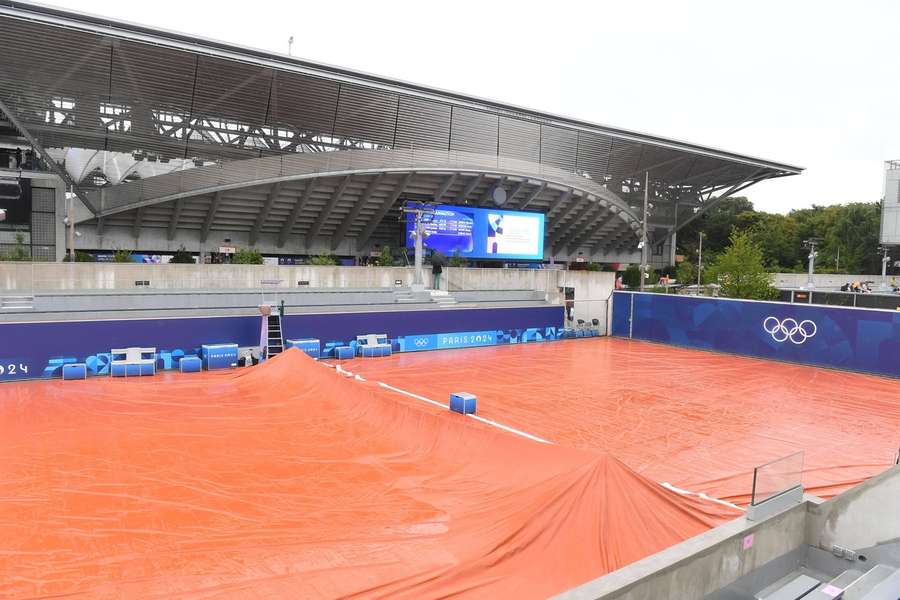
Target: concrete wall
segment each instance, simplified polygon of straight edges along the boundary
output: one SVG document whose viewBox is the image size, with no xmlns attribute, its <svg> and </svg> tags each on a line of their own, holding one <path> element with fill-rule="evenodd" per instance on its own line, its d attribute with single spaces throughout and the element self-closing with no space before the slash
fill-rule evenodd
<svg viewBox="0 0 900 600">
<path fill-rule="evenodd" d="M 848 282 L 861 281 L 873 281 L 877 284 L 881 282 L 881 275 L 843 274 L 814 274 L 813 279 L 813 283 L 816 288 L 827 289 L 831 288 L 836 289 Z M 781 288 L 797 288 L 806 287 L 808 279 L 808 274 L 804 273 L 775 273 L 773 276 L 773 286 Z"/>
<path fill-rule="evenodd" d="M 775 559 L 804 545 L 807 509 L 805 503 L 795 506 L 765 521 L 756 523 L 741 518 L 711 530 L 558 596 L 558 600 L 659 600 L 665 598 L 684 600 L 700 600 Z M 753 546 L 744 550 L 744 539 L 753 534 Z"/>
<path fill-rule="evenodd" d="M 877 545 L 900 541 L 900 466 L 895 466 L 885 472 L 817 506 L 809 508 L 807 543 L 830 552 L 835 544 L 856 551 Z"/>
<path fill-rule="evenodd" d="M 205 289 L 224 290 L 290 288 L 297 289 L 300 281 L 308 282 L 308 288 L 363 289 L 409 287 L 414 280 L 414 270 L 408 267 L 278 266 L 256 265 L 210 265 L 86 263 L 0 263 L 0 296 L 74 290 L 188 290 Z M 548 269 L 478 269 L 444 268 L 441 286 L 442 290 L 530 290 L 540 292 L 546 301 L 556 304 L 563 302 L 559 288 L 575 287 L 574 322 L 583 318 L 587 323 L 596 317 L 605 328 L 608 302 L 614 286 L 615 274 L 611 272 L 572 271 Z M 136 286 L 134 281 L 149 281 L 149 287 Z M 262 284 L 261 281 L 276 281 L 280 283 Z"/>
</svg>

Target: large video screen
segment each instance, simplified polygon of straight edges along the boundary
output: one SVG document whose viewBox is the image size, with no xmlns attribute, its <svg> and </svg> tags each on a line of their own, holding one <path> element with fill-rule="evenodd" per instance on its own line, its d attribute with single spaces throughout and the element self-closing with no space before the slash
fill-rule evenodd
<svg viewBox="0 0 900 600">
<path fill-rule="evenodd" d="M 426 235 L 424 241 L 424 248 L 439 251 L 451 258 L 458 252 L 462 257 L 480 259 L 543 260 L 544 214 L 536 213 L 446 205 L 434 206 L 434 213 L 423 216 Z M 415 248 L 415 216 L 411 214 L 407 218 L 406 243 L 408 248 Z"/>
</svg>

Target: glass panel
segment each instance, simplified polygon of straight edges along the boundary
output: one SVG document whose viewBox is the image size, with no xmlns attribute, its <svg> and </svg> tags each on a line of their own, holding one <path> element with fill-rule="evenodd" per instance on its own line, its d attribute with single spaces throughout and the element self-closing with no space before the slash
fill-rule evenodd
<svg viewBox="0 0 900 600">
<path fill-rule="evenodd" d="M 756 505 L 777 495 L 801 485 L 804 457 L 804 453 L 800 451 L 755 468 L 754 473 L 753 495 L 752 504 Z"/>
</svg>

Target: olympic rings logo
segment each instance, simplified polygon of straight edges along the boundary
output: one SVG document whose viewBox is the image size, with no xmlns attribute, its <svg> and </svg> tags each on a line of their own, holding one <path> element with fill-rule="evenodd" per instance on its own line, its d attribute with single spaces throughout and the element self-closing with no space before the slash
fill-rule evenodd
<svg viewBox="0 0 900 600">
<path fill-rule="evenodd" d="M 418 338 L 414 340 L 414 342 L 415 346 L 419 347 L 423 347 L 428 345 L 429 341 L 427 338 Z"/>
<path fill-rule="evenodd" d="M 787 318 L 780 320 L 773 316 L 769 316 L 763 322 L 763 329 L 771 336 L 773 340 L 780 343 L 788 340 L 795 344 L 799 345 L 803 343 L 808 339 L 816 335 L 817 331 L 817 326 L 812 320 L 803 320 L 799 322 L 792 318 Z"/>
</svg>

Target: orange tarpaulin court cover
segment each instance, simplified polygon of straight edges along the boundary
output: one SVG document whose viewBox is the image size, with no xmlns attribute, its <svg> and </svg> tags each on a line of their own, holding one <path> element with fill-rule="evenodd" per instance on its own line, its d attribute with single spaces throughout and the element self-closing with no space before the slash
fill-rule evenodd
<svg viewBox="0 0 900 600">
<path fill-rule="evenodd" d="M 613 570 L 739 515 L 729 507 L 673 493 L 637 474 L 609 455 L 536 442 L 427 405 L 413 406 L 374 384 L 349 379 L 293 350 L 259 367 L 240 371 L 132 380 L 94 379 L 78 382 L 35 382 L 0 386 L 0 597 L 192 598 L 475 597 L 544 598 Z"/>
</svg>

